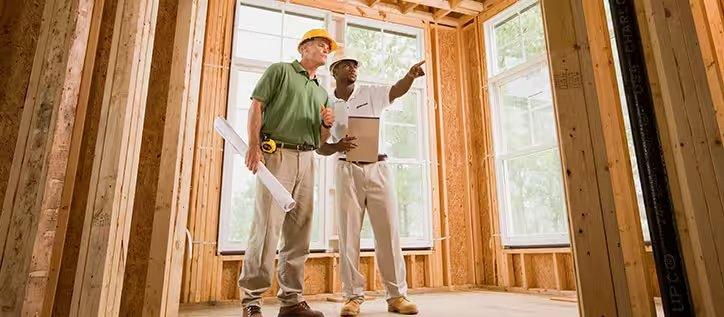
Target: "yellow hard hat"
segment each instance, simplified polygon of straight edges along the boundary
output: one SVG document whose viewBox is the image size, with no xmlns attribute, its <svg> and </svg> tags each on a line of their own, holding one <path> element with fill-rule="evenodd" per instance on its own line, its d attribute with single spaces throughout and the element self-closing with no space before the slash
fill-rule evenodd
<svg viewBox="0 0 724 317">
<path fill-rule="evenodd" d="M 325 29 L 311 29 L 305 33 L 303 37 L 300 41 L 298 45 L 298 49 L 305 42 L 314 38 L 320 37 L 326 39 L 330 42 L 330 51 L 334 51 L 338 49 L 338 44 L 329 34 Z"/>
</svg>

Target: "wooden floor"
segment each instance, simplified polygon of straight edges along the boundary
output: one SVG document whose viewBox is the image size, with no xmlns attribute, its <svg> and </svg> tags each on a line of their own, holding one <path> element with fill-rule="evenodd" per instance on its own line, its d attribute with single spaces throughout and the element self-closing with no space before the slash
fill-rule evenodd
<svg viewBox="0 0 724 317">
<path fill-rule="evenodd" d="M 467 291 L 465 292 L 454 292 L 434 293 L 411 295 L 410 298 L 418 304 L 420 309 L 418 316 L 453 316 L 457 317 L 474 316 L 520 317 L 526 316 L 547 317 L 558 317 L 579 316 L 576 302 L 551 301 L 550 297 L 531 295 L 486 291 Z M 213 306 L 204 305 L 182 306 L 180 316 L 241 316 L 241 309 L 238 303 Z M 387 312 L 386 303 L 383 298 L 376 298 L 363 303 L 361 316 L 377 317 L 388 316 L 401 316 Z M 310 305 L 315 309 L 320 310 L 327 316 L 338 316 L 341 303 L 322 301 L 311 301 Z M 277 316 L 279 304 L 271 304 L 263 307 L 264 316 Z"/>
</svg>

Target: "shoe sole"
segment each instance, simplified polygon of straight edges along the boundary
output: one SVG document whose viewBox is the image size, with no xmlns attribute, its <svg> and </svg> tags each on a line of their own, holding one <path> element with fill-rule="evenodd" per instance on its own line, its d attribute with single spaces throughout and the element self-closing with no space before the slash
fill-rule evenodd
<svg viewBox="0 0 724 317">
<path fill-rule="evenodd" d="M 416 315 L 420 312 L 417 311 L 413 312 L 400 312 L 400 311 L 393 308 L 388 308 L 388 312 L 396 313 L 400 314 L 409 315 Z"/>
</svg>

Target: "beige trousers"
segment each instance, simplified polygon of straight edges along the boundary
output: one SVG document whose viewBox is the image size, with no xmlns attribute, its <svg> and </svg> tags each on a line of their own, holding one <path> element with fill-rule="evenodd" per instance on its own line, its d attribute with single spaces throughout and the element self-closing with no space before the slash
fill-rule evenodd
<svg viewBox="0 0 724 317">
<path fill-rule="evenodd" d="M 246 306 L 251 305 L 261 306 L 261 295 L 270 288 L 278 243 L 280 241 L 277 271 L 279 285 L 278 298 L 283 306 L 291 306 L 303 301 L 304 267 L 309 251 L 313 213 L 314 163 L 313 151 L 301 152 L 285 149 L 280 149 L 272 154 L 263 153 L 264 163 L 269 170 L 292 195 L 296 203 L 296 208 L 287 213 L 273 203 L 273 199 L 267 189 L 258 181 L 256 187 L 256 204 L 247 248 L 245 252 L 242 270 L 238 282 L 243 294 L 242 304 Z"/>
<path fill-rule="evenodd" d="M 375 239 L 375 253 L 379 271 L 381 275 L 388 299 L 403 296 L 407 294 L 406 271 L 399 239 L 397 207 L 395 188 L 391 171 L 387 163 L 383 162 L 360 165 L 338 160 L 336 178 L 336 196 L 339 225 L 340 273 L 343 294 L 346 299 L 364 296 L 364 276 L 359 272 L 360 250 L 360 236 L 365 210 L 369 211 L 369 217 Z"/>
</svg>

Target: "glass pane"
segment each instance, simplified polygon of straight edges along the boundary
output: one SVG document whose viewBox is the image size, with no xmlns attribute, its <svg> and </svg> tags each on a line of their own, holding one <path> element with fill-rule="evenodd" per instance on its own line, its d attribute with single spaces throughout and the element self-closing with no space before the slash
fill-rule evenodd
<svg viewBox="0 0 724 317">
<path fill-rule="evenodd" d="M 511 236 L 522 235 L 532 235 L 556 233 L 567 233 L 567 227 L 566 210 L 564 200 L 561 167 L 558 151 L 554 149 L 504 161 L 508 211 L 508 231 Z"/>
<path fill-rule="evenodd" d="M 346 31 L 346 39 L 345 46 L 354 49 L 360 60 L 360 75 L 364 78 L 379 78 L 385 71 L 383 64 L 384 57 L 383 50 L 382 37 L 380 32 L 366 28 L 349 25 Z"/>
<path fill-rule="evenodd" d="M 233 155 L 233 162 L 232 166 L 224 166 L 233 170 L 232 174 L 232 180 L 224 182 L 224 186 L 232 186 L 231 200 L 230 221 L 226 223 L 221 223 L 221 225 L 226 225 L 229 233 L 228 241 L 241 242 L 245 245 L 249 235 L 254 208 L 256 181 L 255 177 L 246 167 L 242 156 L 233 152 L 229 151 L 224 155 Z"/>
<path fill-rule="evenodd" d="M 408 72 L 410 67 L 418 61 L 416 60 L 418 55 L 416 51 L 417 47 L 416 38 L 403 35 L 386 33 L 382 33 L 384 49 L 384 53 L 385 57 L 383 63 L 385 70 L 381 77 L 387 81 L 395 81 L 403 77 Z"/>
<path fill-rule="evenodd" d="M 248 109 L 251 103 L 250 99 L 254 88 L 261 76 L 260 73 L 249 72 L 236 69 L 232 69 L 230 76 L 230 81 L 229 90 L 232 97 L 230 98 L 231 106 L 240 109 Z"/>
<path fill-rule="evenodd" d="M 234 39 L 234 57 L 251 59 L 263 61 L 276 62 L 280 60 L 281 38 L 279 37 L 273 36 L 251 32 L 241 30 L 237 30 Z"/>
<path fill-rule="evenodd" d="M 236 15 L 236 27 L 244 30 L 260 32 L 270 34 L 281 35 L 282 17 L 281 12 L 272 10 L 242 5 L 238 7 Z M 257 46 L 261 48 L 266 46 Z"/>
<path fill-rule="evenodd" d="M 313 29 L 325 28 L 325 23 L 323 19 L 319 18 L 315 18 L 304 16 L 289 13 L 285 15 L 284 28 L 284 36 L 293 38 L 297 39 L 301 39 L 306 31 Z"/>
<path fill-rule="evenodd" d="M 366 211 L 364 216 L 362 228 L 361 233 L 361 239 L 374 239 L 373 231 L 369 220 L 369 216 Z"/>
<path fill-rule="evenodd" d="M 289 62 L 295 60 L 301 60 L 301 56 L 297 48 L 300 41 L 296 39 L 284 38 L 283 42 L 282 61 Z"/>
<path fill-rule="evenodd" d="M 419 103 L 421 102 L 419 96 L 421 92 L 415 89 L 411 89 L 408 93 L 395 100 L 393 104 L 383 112 L 384 122 L 391 123 L 413 124 L 417 124 L 418 108 L 423 107 Z"/>
<path fill-rule="evenodd" d="M 504 154 L 522 150 L 536 144 L 532 134 L 535 133 L 541 140 L 549 140 L 552 138 L 556 139 L 555 133 L 537 131 L 530 113 L 532 107 L 538 107 L 542 104 L 547 103 L 551 103 L 549 78 L 547 68 L 544 66 L 526 75 L 522 76 L 502 85 L 499 92 L 500 96 L 500 104 L 501 130 L 503 139 L 502 150 Z M 545 124 L 553 123 L 556 121 L 552 120 Z"/>
<path fill-rule="evenodd" d="M 423 238 L 425 229 L 425 215 L 427 199 L 424 198 L 425 180 L 425 171 L 423 165 L 403 164 L 388 164 L 392 169 L 394 176 L 398 203 L 399 231 L 400 237 L 411 238 Z"/>
<path fill-rule="evenodd" d="M 517 65 L 524 62 L 522 47 L 520 36 L 519 18 L 517 15 L 495 26 L 495 51 L 497 70 L 499 72 Z"/>
<path fill-rule="evenodd" d="M 523 38 L 523 44 L 527 60 L 534 56 L 540 55 L 545 53 L 545 43 L 542 17 L 539 4 L 535 4 L 521 13 L 520 17 L 521 31 Z"/>
<path fill-rule="evenodd" d="M 550 90 L 546 89 L 539 94 L 532 96 L 529 100 L 532 111 L 531 113 L 533 124 L 534 145 L 545 145 L 556 146 L 557 142 L 557 138 L 555 121 L 554 110 L 552 104 L 552 97 L 550 94 Z"/>
<path fill-rule="evenodd" d="M 417 158 L 419 153 L 419 141 L 417 136 L 418 131 L 417 126 L 401 125 L 385 123 L 384 126 L 384 139 L 382 148 L 383 152 L 394 158 Z"/>
</svg>

